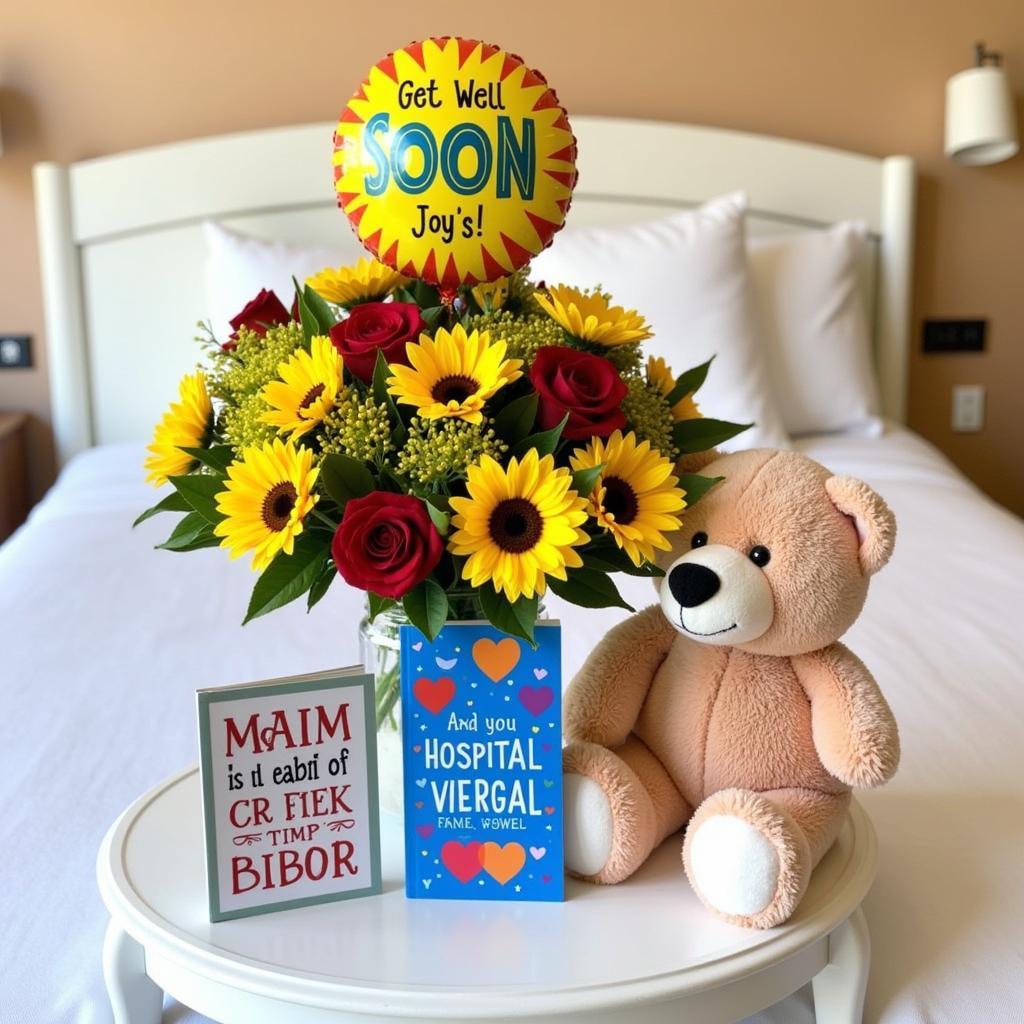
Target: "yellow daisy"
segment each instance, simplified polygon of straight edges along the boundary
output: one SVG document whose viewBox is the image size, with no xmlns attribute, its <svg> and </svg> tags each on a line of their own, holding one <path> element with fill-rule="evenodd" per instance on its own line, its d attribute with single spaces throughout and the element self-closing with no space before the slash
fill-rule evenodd
<svg viewBox="0 0 1024 1024">
<path fill-rule="evenodd" d="M 179 402 L 173 402 L 155 429 L 152 443 L 147 448 L 149 454 L 144 463 L 147 472 L 146 481 L 158 487 L 168 483 L 168 477 L 187 474 L 196 461 L 181 449 L 186 447 L 197 448 L 205 445 L 213 421 L 213 409 L 203 372 L 197 372 L 183 378 L 179 385 Z"/>
<path fill-rule="evenodd" d="M 671 546 L 663 534 L 679 529 L 681 523 L 679 514 L 686 505 L 684 491 L 676 486 L 678 478 L 672 475 L 673 464 L 645 441 L 638 445 L 634 432 L 624 435 L 617 430 L 605 441 L 596 437 L 584 448 L 576 449 L 569 461 L 574 471 L 603 466 L 599 478 L 588 499 L 591 513 L 601 527 L 611 533 L 616 543 L 637 566 L 654 559 L 654 549 L 668 550 Z"/>
<path fill-rule="evenodd" d="M 300 348 L 287 360 L 278 365 L 279 380 L 270 381 L 263 389 L 262 398 L 272 408 L 260 417 L 261 422 L 273 425 L 282 433 L 297 439 L 322 422 L 334 407 L 342 380 L 343 360 L 328 337 L 313 336 L 310 351 Z"/>
<path fill-rule="evenodd" d="M 391 291 L 409 282 L 407 278 L 376 260 L 361 257 L 355 265 L 332 268 L 325 268 L 307 279 L 306 283 L 325 300 L 343 306 L 348 306 L 367 301 L 384 299 Z"/>
<path fill-rule="evenodd" d="M 509 280 L 506 276 L 492 282 L 482 283 L 472 288 L 472 294 L 477 303 L 485 313 L 501 310 L 508 296 L 509 288 Z"/>
<path fill-rule="evenodd" d="M 655 387 L 667 398 L 675 388 L 676 380 L 672 371 L 661 357 L 649 356 L 647 363 L 646 372 L 648 383 Z M 703 417 L 691 391 L 671 406 L 671 411 L 673 418 L 676 422 Z"/>
<path fill-rule="evenodd" d="M 388 390 L 399 402 L 417 407 L 419 416 L 429 419 L 454 417 L 476 424 L 481 423 L 483 404 L 503 386 L 521 377 L 522 359 L 504 359 L 507 347 L 504 341 L 491 342 L 488 332 L 474 331 L 468 335 L 460 323 L 449 332 L 441 327 L 433 339 L 421 333 L 419 343 L 409 343 L 405 349 L 411 365 L 390 364 L 391 376 L 388 380 Z"/>
<path fill-rule="evenodd" d="M 562 326 L 565 331 L 574 338 L 610 347 L 638 342 L 651 337 L 652 332 L 643 317 L 634 310 L 626 310 L 620 306 L 611 306 L 609 297 L 598 291 L 588 292 L 565 285 L 547 287 L 547 295 L 540 289 L 534 295 L 535 300 L 547 314 Z"/>
<path fill-rule="evenodd" d="M 454 511 L 449 548 L 454 555 L 468 556 L 461 576 L 476 588 L 488 582 L 511 601 L 546 592 L 546 575 L 565 581 L 567 568 L 579 568 L 583 561 L 574 548 L 589 539 L 580 527 L 586 520 L 585 500 L 572 489 L 572 476 L 567 468 L 555 468 L 551 454 L 539 459 L 536 450 L 530 450 L 521 461 L 513 457 L 506 469 L 487 454 L 468 470 L 468 497 L 454 497 L 449 500 Z"/>
<path fill-rule="evenodd" d="M 312 467 L 312 450 L 275 439 L 263 445 L 244 449 L 241 458 L 228 466 L 226 487 L 217 497 L 217 508 L 225 517 L 213 530 L 233 559 L 249 551 L 253 552 L 252 568 L 257 571 L 265 569 L 279 552 L 293 554 L 295 537 L 303 531 L 303 520 L 319 499 L 311 492 L 320 469 Z"/>
</svg>

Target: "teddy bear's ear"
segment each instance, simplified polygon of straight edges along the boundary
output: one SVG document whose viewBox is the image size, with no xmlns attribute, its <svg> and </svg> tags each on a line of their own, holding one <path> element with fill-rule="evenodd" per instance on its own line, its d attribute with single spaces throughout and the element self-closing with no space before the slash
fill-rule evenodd
<svg viewBox="0 0 1024 1024">
<path fill-rule="evenodd" d="M 887 563 L 893 551 L 896 531 L 895 517 L 882 498 L 866 484 L 852 477 L 844 476 L 833 476 L 826 481 L 825 485 L 828 495 L 838 510 L 853 521 L 860 541 L 859 558 L 862 570 L 867 575 L 872 575 Z"/>
</svg>

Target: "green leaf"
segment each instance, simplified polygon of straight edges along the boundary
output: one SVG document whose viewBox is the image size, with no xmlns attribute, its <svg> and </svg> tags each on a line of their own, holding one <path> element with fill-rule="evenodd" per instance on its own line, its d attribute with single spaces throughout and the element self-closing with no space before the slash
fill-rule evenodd
<svg viewBox="0 0 1024 1024">
<path fill-rule="evenodd" d="M 196 448 L 182 447 L 181 450 L 190 455 L 200 463 L 211 469 L 220 476 L 226 475 L 227 468 L 235 459 L 234 449 L 229 445 L 217 445 L 209 448 Z"/>
<path fill-rule="evenodd" d="M 591 493 L 596 485 L 604 468 L 604 464 L 600 464 L 596 466 L 575 471 L 573 474 L 573 489 L 582 497 L 588 497 Z"/>
<path fill-rule="evenodd" d="M 174 491 L 159 502 L 142 513 L 132 524 L 133 528 L 150 518 L 160 513 L 169 511 L 180 512 L 189 512 L 192 508 L 178 492 Z"/>
<path fill-rule="evenodd" d="M 695 474 L 682 474 L 679 479 L 679 486 L 684 490 L 687 507 L 691 507 L 725 477 L 706 477 Z"/>
<path fill-rule="evenodd" d="M 329 331 L 337 322 L 334 314 L 327 302 L 314 290 L 307 284 L 303 290 L 301 297 L 314 319 L 318 328 L 316 333 L 325 336 L 329 335 Z"/>
<path fill-rule="evenodd" d="M 304 340 L 304 347 L 309 351 L 313 336 L 319 333 L 319 324 L 314 313 L 305 300 L 305 291 L 293 276 L 293 283 L 295 287 L 300 323 L 302 327 Z"/>
<path fill-rule="evenodd" d="M 516 456 L 522 458 L 532 449 L 536 449 L 539 457 L 551 454 L 556 450 L 563 430 L 570 415 L 566 413 L 561 422 L 551 429 L 527 436 L 515 445 L 513 451 Z"/>
<path fill-rule="evenodd" d="M 380 488 L 393 493 L 405 494 L 410 492 L 410 488 L 407 482 L 386 466 L 380 470 Z"/>
<path fill-rule="evenodd" d="M 437 327 L 446 310 L 445 306 L 434 306 L 420 310 L 421 317 L 428 328 L 433 329 Z"/>
<path fill-rule="evenodd" d="M 368 590 L 367 595 L 369 607 L 369 618 L 371 622 L 380 614 L 388 610 L 396 605 L 397 601 L 393 598 L 383 597 Z"/>
<path fill-rule="evenodd" d="M 715 357 L 713 356 L 708 361 L 681 374 L 676 380 L 674 388 L 667 397 L 668 404 L 672 406 L 687 395 L 696 392 L 702 385 L 706 379 L 710 367 Z"/>
<path fill-rule="evenodd" d="M 608 573 L 621 572 L 632 576 L 646 578 L 660 578 L 665 574 L 655 563 L 645 562 L 639 566 L 635 565 L 625 552 L 613 545 L 591 545 L 583 550 L 582 555 L 585 566 L 606 574 Z"/>
<path fill-rule="evenodd" d="M 326 552 L 324 535 L 304 532 L 296 538 L 292 555 L 279 553 L 261 575 L 253 589 L 243 625 L 294 600 L 310 589 L 323 568 Z"/>
<path fill-rule="evenodd" d="M 583 567 L 567 571 L 567 580 L 563 581 L 552 576 L 548 576 L 548 586 L 559 596 L 573 604 L 587 608 L 621 607 L 631 611 L 635 610 L 620 595 L 617 588 L 608 575 L 591 568 Z"/>
<path fill-rule="evenodd" d="M 338 574 L 336 566 L 330 559 L 322 568 L 309 589 L 307 600 L 307 613 L 324 597 Z"/>
<path fill-rule="evenodd" d="M 365 464 L 347 455 L 333 453 L 327 455 L 322 459 L 320 469 L 320 479 L 329 496 L 343 509 L 350 499 L 367 495 L 376 489 L 374 477 Z"/>
<path fill-rule="evenodd" d="M 407 593 L 402 600 L 403 608 L 411 623 L 419 629 L 430 641 L 434 640 L 447 619 L 448 607 L 447 595 L 438 584 L 428 578 Z"/>
<path fill-rule="evenodd" d="M 404 445 L 408 436 L 408 430 L 403 420 L 396 413 L 396 425 L 392 431 L 390 439 L 395 451 L 400 450 Z"/>
<path fill-rule="evenodd" d="M 372 380 L 372 391 L 374 399 L 378 404 L 390 404 L 392 400 L 387 390 L 387 382 L 390 372 L 388 364 L 382 350 L 378 348 L 376 354 L 376 358 Z"/>
<path fill-rule="evenodd" d="M 538 393 L 534 391 L 530 392 L 512 401 L 499 412 L 494 421 L 494 429 L 501 438 L 510 444 L 514 444 L 526 438 L 535 423 L 539 399 Z"/>
<path fill-rule="evenodd" d="M 754 424 L 740 424 L 702 417 L 676 422 L 673 431 L 673 442 L 682 453 L 700 452 L 713 448 L 750 428 Z"/>
<path fill-rule="evenodd" d="M 423 310 L 436 307 L 441 305 L 439 290 L 420 279 L 416 279 L 411 286 L 412 301 L 416 302 Z"/>
<path fill-rule="evenodd" d="M 450 505 L 448 495 L 441 493 L 429 493 L 421 498 L 427 503 L 434 506 L 438 510 L 446 513 L 450 512 Z"/>
<path fill-rule="evenodd" d="M 170 482 L 186 502 L 209 522 L 215 525 L 225 517 L 216 508 L 216 497 L 226 488 L 222 477 L 205 474 L 193 474 L 182 476 L 170 477 Z"/>
<path fill-rule="evenodd" d="M 508 634 L 522 638 L 535 647 L 534 630 L 537 618 L 538 597 L 529 598 L 521 597 L 516 602 L 511 602 L 501 593 L 496 592 L 493 587 L 485 584 L 479 591 L 481 608 L 486 618 L 496 628 Z"/>
<path fill-rule="evenodd" d="M 450 526 L 450 514 L 437 507 L 429 500 L 425 502 L 430 518 L 438 532 L 442 537 L 447 536 Z"/>
<path fill-rule="evenodd" d="M 408 431 L 397 404 L 394 398 L 388 391 L 387 381 L 391 375 L 391 371 L 383 352 L 378 348 L 372 381 L 372 392 L 375 402 L 385 405 L 395 425 L 392 430 L 391 441 L 396 450 L 401 448 L 404 444 L 408 435 Z"/>
<path fill-rule="evenodd" d="M 179 521 L 169 538 L 157 547 L 166 550 L 180 552 L 215 546 L 220 543 L 220 538 L 214 536 L 211 524 L 201 515 L 197 512 L 191 512 Z"/>
</svg>

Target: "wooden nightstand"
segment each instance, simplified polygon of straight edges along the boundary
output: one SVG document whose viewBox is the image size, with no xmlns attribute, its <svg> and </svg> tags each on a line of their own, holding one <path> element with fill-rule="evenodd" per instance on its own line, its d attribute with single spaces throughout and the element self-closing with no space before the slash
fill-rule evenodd
<svg viewBox="0 0 1024 1024">
<path fill-rule="evenodd" d="M 0 412 L 0 544 L 26 519 L 30 507 L 26 434 L 28 418 L 25 414 Z"/>
</svg>

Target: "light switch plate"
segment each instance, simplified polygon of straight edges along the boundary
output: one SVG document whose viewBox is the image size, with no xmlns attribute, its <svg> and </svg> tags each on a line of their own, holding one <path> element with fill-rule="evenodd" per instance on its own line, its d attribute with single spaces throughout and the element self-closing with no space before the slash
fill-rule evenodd
<svg viewBox="0 0 1024 1024">
<path fill-rule="evenodd" d="M 983 319 L 964 320 L 960 319 L 926 319 L 923 324 L 923 337 L 922 350 L 927 353 L 980 352 L 985 351 L 985 342 L 987 321 Z"/>
<path fill-rule="evenodd" d="M 976 432 L 982 429 L 984 421 L 985 389 L 984 385 L 958 385 L 953 387 L 952 429 L 957 432 Z"/>
</svg>

